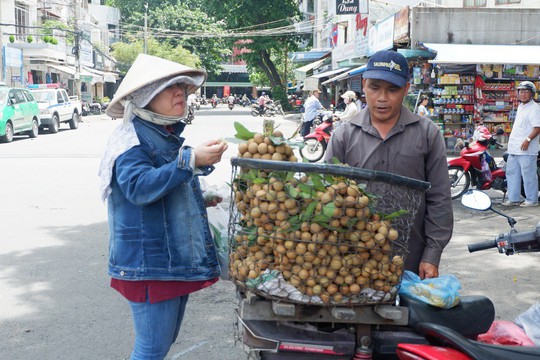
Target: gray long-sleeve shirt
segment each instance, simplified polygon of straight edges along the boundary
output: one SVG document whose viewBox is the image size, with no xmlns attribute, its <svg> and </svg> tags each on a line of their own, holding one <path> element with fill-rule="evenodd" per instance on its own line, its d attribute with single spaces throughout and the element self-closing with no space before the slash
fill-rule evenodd
<svg viewBox="0 0 540 360">
<path fill-rule="evenodd" d="M 408 247 L 409 252 L 406 262 L 406 268 L 417 273 L 421 261 L 438 265 L 443 250 L 451 238 L 453 227 L 453 214 L 444 140 L 437 125 L 430 120 L 412 113 L 406 107 L 402 106 L 400 118 L 388 135 L 386 139 L 382 139 L 376 128 L 371 125 L 369 109 L 365 108 L 349 121 L 341 126 L 333 133 L 324 159 L 329 162 L 335 157 L 341 162 L 356 167 L 389 172 L 432 183 L 431 188 L 427 191 L 421 203 L 410 235 Z"/>
</svg>

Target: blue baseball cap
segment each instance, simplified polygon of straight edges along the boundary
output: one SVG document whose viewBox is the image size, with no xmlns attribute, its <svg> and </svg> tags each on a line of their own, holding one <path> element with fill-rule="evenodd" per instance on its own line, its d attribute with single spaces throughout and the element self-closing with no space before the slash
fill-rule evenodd
<svg viewBox="0 0 540 360">
<path fill-rule="evenodd" d="M 388 50 L 382 50 L 384 51 L 379 51 L 372 55 L 368 62 L 367 67 L 362 76 L 366 79 L 374 79 L 387 81 L 397 86 L 402 87 L 409 81 L 409 72 L 408 63 L 404 56 L 394 51 Z"/>
</svg>

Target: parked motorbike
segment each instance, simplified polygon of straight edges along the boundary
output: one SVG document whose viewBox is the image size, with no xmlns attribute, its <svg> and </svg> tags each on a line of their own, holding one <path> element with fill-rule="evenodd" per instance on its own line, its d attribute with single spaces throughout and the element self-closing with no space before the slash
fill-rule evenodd
<svg viewBox="0 0 540 360">
<path fill-rule="evenodd" d="M 331 111 L 325 111 L 323 112 L 319 112 L 315 119 L 321 122 L 315 128 L 313 132 L 304 137 L 304 147 L 300 149 L 301 156 L 311 162 L 316 162 L 323 158 L 332 132 L 334 128 L 334 120 Z"/>
<path fill-rule="evenodd" d="M 471 145 L 465 142 L 465 147 L 461 150 L 459 158 L 451 159 L 448 163 L 449 178 L 451 189 L 452 199 L 458 198 L 468 191 L 471 186 L 475 186 L 481 190 L 495 189 L 506 193 L 507 189 L 507 183 L 505 169 L 505 163 L 508 155 L 505 154 L 503 163 L 497 165 L 492 161 L 488 161 L 486 157 L 491 158 L 487 150 L 489 145 L 497 144 L 496 140 L 493 136 L 492 138 L 482 142 L 478 141 Z M 482 162 L 487 161 L 490 168 L 490 176 L 485 176 L 482 172 Z M 540 151 L 537 160 L 539 178 L 540 180 Z M 522 188 L 522 196 L 525 192 Z"/>
<path fill-rule="evenodd" d="M 465 147 L 461 150 L 459 158 L 451 159 L 448 163 L 449 179 L 450 179 L 452 199 L 460 198 L 471 186 L 475 186 L 482 190 L 492 189 L 499 190 L 506 193 L 507 189 L 507 183 L 504 169 L 493 164 L 490 165 L 491 175 L 487 177 L 482 174 L 482 164 L 484 161 L 488 162 L 487 158 L 490 157 L 488 150 L 489 142 L 494 142 L 493 138 L 484 142 L 478 141 L 471 145 L 466 142 Z"/>
<path fill-rule="evenodd" d="M 417 325 L 418 330 L 429 341 L 430 345 L 409 344 L 403 343 L 398 345 L 397 354 L 400 360 L 433 360 L 454 359 L 471 360 L 516 359 L 531 360 L 540 358 L 540 348 L 536 347 L 506 346 L 481 343 L 441 324 L 432 324 L 425 322 Z M 518 232 L 514 227 L 516 220 L 509 216 L 495 210 L 491 206 L 491 201 L 488 195 L 478 190 L 469 190 L 462 198 L 462 204 L 471 209 L 483 211 L 491 210 L 507 218 L 511 230 L 507 233 L 498 235 L 495 239 L 467 245 L 470 252 L 496 248 L 502 254 L 511 255 L 523 252 L 540 252 L 540 222 L 533 230 Z"/>
</svg>

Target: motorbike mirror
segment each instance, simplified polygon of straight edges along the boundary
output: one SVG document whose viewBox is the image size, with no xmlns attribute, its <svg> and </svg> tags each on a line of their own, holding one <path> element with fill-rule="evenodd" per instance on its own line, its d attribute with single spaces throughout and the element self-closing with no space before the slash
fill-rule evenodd
<svg viewBox="0 0 540 360">
<path fill-rule="evenodd" d="M 492 204 L 490 197 L 485 193 L 479 190 L 471 189 L 466 192 L 462 197 L 461 201 L 462 205 L 466 207 L 474 210 L 485 211 L 490 209 Z"/>
<path fill-rule="evenodd" d="M 517 222 L 514 218 L 507 215 L 492 208 L 492 203 L 490 197 L 485 193 L 479 190 L 471 189 L 466 192 L 462 197 L 461 201 L 462 205 L 466 207 L 474 210 L 483 211 L 490 210 L 506 218 L 512 230 Z"/>
</svg>

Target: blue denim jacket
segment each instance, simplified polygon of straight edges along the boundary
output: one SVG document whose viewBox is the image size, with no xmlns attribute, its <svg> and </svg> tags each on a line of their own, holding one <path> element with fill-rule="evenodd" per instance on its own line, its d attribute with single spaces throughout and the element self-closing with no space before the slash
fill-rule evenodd
<svg viewBox="0 0 540 360">
<path fill-rule="evenodd" d="M 197 281 L 215 278 L 220 274 L 215 248 L 209 228 L 206 210 L 198 178 L 190 166 L 191 148 L 182 147 L 184 139 L 176 135 L 181 133 L 186 124 L 180 123 L 174 126 L 174 134 L 170 134 L 164 127 L 136 118 L 132 121 L 141 144 L 132 148 L 117 158 L 111 183 L 112 191 L 108 198 L 108 215 L 110 236 L 109 249 L 109 276 L 124 280 L 168 280 Z M 200 168 L 205 175 L 212 171 L 213 167 Z"/>
</svg>

